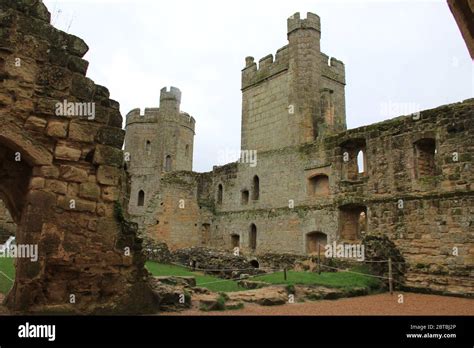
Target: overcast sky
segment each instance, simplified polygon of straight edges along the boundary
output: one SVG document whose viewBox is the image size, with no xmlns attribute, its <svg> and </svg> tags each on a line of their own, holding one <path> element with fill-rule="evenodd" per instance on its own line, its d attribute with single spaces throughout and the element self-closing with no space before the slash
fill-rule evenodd
<svg viewBox="0 0 474 348">
<path fill-rule="evenodd" d="M 85 58 L 90 62 L 88 76 L 110 90 L 112 99 L 120 101 L 123 118 L 132 108 L 158 107 L 160 90 L 164 86 L 176 86 L 182 90 L 182 109 L 196 118 L 196 132 L 194 154 L 194 171 L 210 171 L 214 164 L 223 164 L 220 151 L 240 150 L 241 95 L 240 79 L 246 56 L 253 56 L 257 60 L 287 44 L 286 19 L 294 13 L 314 12 L 321 17 L 322 33 L 321 51 L 344 61 L 346 68 L 346 109 L 348 129 L 398 116 L 397 108 L 409 112 L 472 98 L 474 87 L 473 63 L 453 17 L 445 1 L 346 1 L 296 0 L 289 1 L 271 0 L 84 0 L 44 0 L 52 15 L 52 23 L 58 28 L 83 38 L 90 48 Z"/>
</svg>

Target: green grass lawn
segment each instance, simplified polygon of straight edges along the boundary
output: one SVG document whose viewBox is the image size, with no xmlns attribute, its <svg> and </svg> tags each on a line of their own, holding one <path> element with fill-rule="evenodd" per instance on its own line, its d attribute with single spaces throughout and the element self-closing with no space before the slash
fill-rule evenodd
<svg viewBox="0 0 474 348">
<path fill-rule="evenodd" d="M 14 261 L 12 258 L 8 258 L 0 257 L 0 271 L 6 274 L 9 278 L 14 279 L 15 275 Z M 0 293 L 5 294 L 9 291 L 13 284 L 13 283 L 2 274 L 0 274 Z"/>
<path fill-rule="evenodd" d="M 288 271 L 286 282 L 284 279 L 283 272 L 258 276 L 250 279 L 262 281 L 273 284 L 302 285 L 321 285 L 331 287 L 344 288 L 348 289 L 356 287 L 367 287 L 373 289 L 380 287 L 380 281 L 375 278 L 359 274 L 355 274 L 342 272 L 333 273 L 323 272 L 319 275 L 317 273 Z M 204 274 L 200 272 L 193 272 L 183 267 L 165 264 L 159 264 L 148 260 L 146 267 L 154 276 L 167 276 L 171 275 L 180 276 L 194 276 L 196 279 L 197 286 L 203 287 L 215 292 L 231 292 L 247 290 L 237 285 L 237 281 L 230 281 L 213 276 Z M 0 270 L 14 280 L 15 272 L 13 259 L 9 258 L 0 258 Z M 0 273 L 0 293 L 6 294 L 10 289 L 13 283 Z M 352 269 L 353 271 L 363 273 L 368 273 L 367 269 L 363 266 Z"/>
<path fill-rule="evenodd" d="M 364 275 L 344 272 L 322 272 L 321 274 L 310 272 L 303 272 L 287 271 L 287 279 L 285 282 L 283 272 L 258 276 L 253 279 L 273 284 L 304 285 L 320 285 L 330 287 L 351 289 L 349 288 L 361 287 L 375 289 L 381 285 L 379 279 Z M 358 267 L 351 270 L 352 271 L 368 274 L 368 270 L 362 267 Z"/>
<path fill-rule="evenodd" d="M 194 276 L 196 279 L 196 284 L 197 286 L 206 288 L 214 292 L 231 292 L 247 290 L 239 286 L 238 286 L 236 281 L 225 281 L 225 279 L 220 278 L 204 274 L 200 272 L 194 272 L 190 271 L 184 267 L 166 264 L 159 264 L 155 262 L 149 261 L 146 264 L 146 268 L 155 276 L 168 276 L 172 275 L 177 276 Z"/>
<path fill-rule="evenodd" d="M 379 287 L 380 283 L 378 279 L 360 274 L 347 273 L 343 272 L 322 272 L 319 276 L 317 273 L 288 271 L 286 280 L 285 282 L 283 272 L 281 272 L 254 277 L 251 279 L 267 282 L 272 284 L 305 285 L 324 285 L 322 286 L 350 289 L 357 287 L 361 287 L 374 289 Z M 147 268 L 154 276 L 167 276 L 171 275 L 180 276 L 195 276 L 197 285 L 208 289 L 215 292 L 222 292 L 241 291 L 245 289 L 237 285 L 236 281 L 223 281 L 223 279 L 203 274 L 199 272 L 192 272 L 185 268 L 180 266 L 159 264 L 150 261 L 145 264 Z M 363 267 L 353 268 L 353 272 L 368 273 L 367 269 Z M 212 284 L 205 283 L 217 282 Z"/>
</svg>

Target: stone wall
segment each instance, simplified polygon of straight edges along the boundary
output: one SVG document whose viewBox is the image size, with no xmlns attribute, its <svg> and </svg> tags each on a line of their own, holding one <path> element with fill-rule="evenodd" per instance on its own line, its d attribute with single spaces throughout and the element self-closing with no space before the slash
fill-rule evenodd
<svg viewBox="0 0 474 348">
<path fill-rule="evenodd" d="M 23 312 L 73 312 L 90 313 L 117 312 L 126 313 L 152 310 L 153 301 L 151 291 L 145 282 L 147 274 L 144 268 L 144 259 L 135 226 L 129 224 L 117 213 L 122 199 L 120 188 L 123 172 L 123 158 L 122 147 L 124 135 L 118 102 L 109 98 L 109 91 L 86 77 L 88 62 L 82 58 L 88 50 L 86 43 L 79 38 L 56 29 L 50 23 L 50 14 L 41 1 L 25 0 L 3 0 L 0 4 L 0 178 L 0 192 L 13 218 L 18 223 L 17 244 L 38 245 L 39 257 L 37 263 L 25 258 L 17 259 L 15 283 L 5 302 L 11 310 Z M 73 105 L 73 112 L 60 114 L 58 104 L 58 103 L 88 103 L 95 106 L 95 114 L 82 115 Z"/>
<path fill-rule="evenodd" d="M 242 125 L 241 144 L 242 150 L 268 151 L 313 141 L 317 136 L 322 136 L 346 129 L 345 112 L 345 70 L 342 62 L 321 52 L 320 45 L 321 28 L 319 16 L 308 12 L 306 19 L 299 18 L 301 14 L 297 13 L 288 19 L 288 44 L 277 51 L 274 60 L 273 55 L 268 55 L 259 60 L 258 67 L 253 57 L 246 57 L 246 65 L 242 72 Z"/>
<path fill-rule="evenodd" d="M 0 244 L 4 243 L 11 235 L 15 235 L 16 231 L 16 225 L 13 220 L 10 214 L 3 201 L 0 200 Z"/>
<path fill-rule="evenodd" d="M 473 100 L 463 102 L 421 112 L 419 120 L 408 116 L 348 131 L 301 146 L 259 153 L 257 167 L 237 163 L 215 168 L 211 174 L 180 174 L 196 180 L 170 187 L 163 193 L 170 199 L 184 198 L 190 209 L 186 211 L 168 210 L 166 202 L 161 209 L 174 213 L 166 215 L 168 230 L 179 229 L 183 244 L 196 245 L 193 239 L 198 231 L 193 222 L 202 223 L 203 219 L 196 208 L 202 197 L 215 199 L 206 213 L 213 212 L 209 245 L 219 249 L 233 250 L 233 236 L 238 236 L 240 249 L 243 255 L 250 257 L 273 253 L 307 254 L 308 233 L 321 232 L 326 235 L 328 242 L 345 240 L 355 242 L 361 239 L 362 233 L 388 236 L 401 251 L 409 266 L 406 281 L 406 286 L 429 288 L 440 292 L 472 293 L 473 240 L 472 235 L 472 120 Z M 417 153 L 416 145 L 421 139 L 434 139 L 433 159 L 435 164 L 432 173 L 416 177 Z M 360 147 L 365 153 L 366 172 L 347 178 L 348 167 L 358 165 L 349 159 L 344 163 L 344 152 L 355 154 Z M 256 175 L 260 178 L 259 199 L 242 204 L 242 190 L 252 190 L 252 178 Z M 311 178 L 320 174 L 328 175 L 328 193 L 318 194 L 311 190 Z M 250 249 L 250 232 L 252 223 L 257 227 L 257 241 L 255 250 Z M 351 214 L 363 212 L 368 217 L 363 229 L 359 225 L 359 215 L 351 221 Z M 155 235 L 158 229 L 151 227 L 148 235 L 166 241 L 168 237 Z M 218 185 L 223 185 L 223 198 L 221 204 L 217 200 Z M 202 176 L 206 178 L 206 190 L 197 191 Z M 187 197 L 181 194 L 185 187 L 190 187 Z M 176 236 L 171 239 L 176 247 L 180 244 Z M 347 224 L 354 233 L 345 235 Z M 452 255 L 455 247 L 458 255 Z"/>
</svg>

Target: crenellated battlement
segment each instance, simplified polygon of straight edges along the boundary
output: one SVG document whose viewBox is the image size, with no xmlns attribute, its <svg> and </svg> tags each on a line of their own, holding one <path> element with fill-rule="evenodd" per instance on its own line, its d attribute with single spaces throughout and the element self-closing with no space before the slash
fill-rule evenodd
<svg viewBox="0 0 474 348">
<path fill-rule="evenodd" d="M 143 112 L 140 108 L 136 108 L 132 110 L 126 115 L 126 126 L 133 123 L 156 123 L 158 118 L 159 109 L 157 108 L 145 108 Z"/>
<path fill-rule="evenodd" d="M 176 115 L 172 115 L 160 112 L 158 118 L 158 123 L 169 122 L 178 123 L 181 127 L 185 127 L 191 129 L 194 133 L 195 129 L 195 126 L 196 122 L 194 118 L 187 113 L 185 112 L 180 112 L 180 114 Z"/>
<path fill-rule="evenodd" d="M 306 19 L 301 19 L 299 11 L 287 19 L 288 33 L 289 36 L 293 31 L 300 29 L 314 29 L 321 33 L 321 26 L 320 17 L 314 13 L 308 12 Z"/>
<path fill-rule="evenodd" d="M 171 100 L 175 101 L 178 103 L 182 102 L 181 101 L 181 92 L 178 88 L 171 86 L 168 90 L 168 87 L 163 87 L 160 92 L 160 102 L 167 100 Z"/>
<path fill-rule="evenodd" d="M 322 68 L 322 76 L 343 84 L 345 84 L 345 66 L 343 62 L 333 57 L 329 58 L 329 56 L 321 52 Z"/>
<path fill-rule="evenodd" d="M 242 71 L 242 90 L 274 76 L 288 69 L 289 65 L 289 61 L 288 44 L 278 50 L 275 55 L 275 60 L 273 54 L 270 54 L 260 59 L 257 67 L 253 57 L 246 57 L 246 67 Z"/>
<path fill-rule="evenodd" d="M 175 87 L 169 87 L 171 88 L 163 87 L 160 92 L 160 107 L 145 108 L 143 113 L 140 108 L 136 108 L 130 111 L 126 116 L 126 126 L 135 123 L 160 123 L 161 121 L 176 122 L 182 126 L 190 128 L 194 131 L 195 127 L 195 119 L 187 113 L 180 111 L 181 91 Z"/>
<path fill-rule="evenodd" d="M 196 122 L 194 118 L 185 112 L 180 112 L 178 115 L 174 114 L 170 114 L 163 112 L 158 108 L 145 108 L 143 114 L 140 108 L 137 108 L 130 111 L 126 116 L 126 126 L 137 123 L 155 123 L 159 124 L 162 122 L 176 122 L 180 125 L 192 129 L 194 132 Z"/>
<path fill-rule="evenodd" d="M 247 57 L 242 72 L 242 89 L 243 97 L 241 145 L 242 149 L 254 149 L 265 151 L 310 142 L 317 138 L 346 129 L 345 110 L 345 68 L 342 62 L 321 52 L 321 24 L 319 16 L 309 12 L 305 18 L 301 18 L 300 13 L 296 13 L 287 20 L 288 28 L 287 45 L 280 48 L 275 55 L 266 55 L 257 62 L 253 57 Z M 294 113 L 297 117 L 288 117 Z"/>
</svg>

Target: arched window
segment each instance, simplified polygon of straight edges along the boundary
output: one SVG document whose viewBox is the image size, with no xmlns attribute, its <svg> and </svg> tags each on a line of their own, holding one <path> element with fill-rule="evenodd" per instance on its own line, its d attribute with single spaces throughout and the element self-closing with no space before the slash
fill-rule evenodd
<svg viewBox="0 0 474 348">
<path fill-rule="evenodd" d="M 137 205 L 141 207 L 144 206 L 145 196 L 145 192 L 142 190 L 141 189 L 138 193 L 138 201 Z"/>
<path fill-rule="evenodd" d="M 218 187 L 217 202 L 218 204 L 222 204 L 223 198 L 223 188 L 222 184 L 219 184 Z"/>
<path fill-rule="evenodd" d="M 259 190 L 260 192 L 259 185 L 259 178 L 256 174 L 253 179 L 252 195 L 252 199 L 254 200 L 258 200 L 259 198 Z"/>
<path fill-rule="evenodd" d="M 352 139 L 348 140 L 341 144 L 342 152 L 342 176 L 343 180 L 356 181 L 363 178 L 363 177 L 367 176 L 367 172 L 368 164 L 366 154 L 366 144 L 365 139 L 360 138 L 356 139 Z"/>
<path fill-rule="evenodd" d="M 365 154 L 363 150 L 359 150 L 358 155 L 357 153 L 357 158 L 358 174 L 362 174 L 365 173 Z"/>
<path fill-rule="evenodd" d="M 251 250 L 255 250 L 257 245 L 257 228 L 255 224 L 251 224 L 249 234 L 249 247 Z"/>
<path fill-rule="evenodd" d="M 147 155 L 150 155 L 151 153 L 151 143 L 148 139 L 146 142 L 145 149 Z"/>
<path fill-rule="evenodd" d="M 321 232 L 311 232 L 306 235 L 306 251 L 308 254 L 317 253 L 319 248 L 320 252 L 324 253 L 324 248 L 327 243 L 327 235 Z"/>
<path fill-rule="evenodd" d="M 167 155 L 165 161 L 165 170 L 166 172 L 170 172 L 172 168 L 172 159 L 170 155 Z"/>
</svg>

